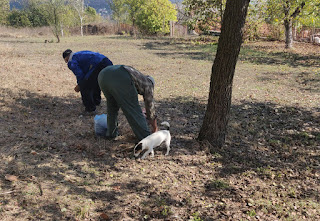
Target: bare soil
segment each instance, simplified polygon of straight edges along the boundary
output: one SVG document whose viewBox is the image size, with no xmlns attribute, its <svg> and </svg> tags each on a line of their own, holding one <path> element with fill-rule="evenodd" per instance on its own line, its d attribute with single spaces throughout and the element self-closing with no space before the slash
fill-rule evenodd
<svg viewBox="0 0 320 221">
<path fill-rule="evenodd" d="M 63 38 L 61 43 L 45 43 L 45 37 L 16 37 L 2 35 L 0 39 L 0 78 L 0 220 L 227 220 L 320 220 L 320 87 L 319 45 L 296 43 L 294 49 L 285 51 L 283 42 L 260 42 L 243 44 L 234 79 L 232 106 L 226 145 L 220 149 L 213 149 L 207 141 L 199 143 L 196 139 L 205 112 L 212 64 L 216 48 L 216 40 L 196 39 L 135 39 L 125 36 L 95 36 Z M 66 48 L 74 50 L 92 50 L 105 54 L 116 64 L 130 65 L 147 74 L 154 76 L 156 83 L 155 95 L 157 113 L 160 122 L 165 120 L 171 123 L 172 142 L 170 156 L 164 156 L 165 150 L 162 146 L 155 150 L 155 157 L 137 161 L 133 156 L 133 145 L 137 142 L 124 116 L 120 112 L 119 121 L 120 136 L 114 142 L 95 137 L 93 117 L 81 115 L 83 108 L 79 94 L 74 92 L 75 78 L 64 62 L 61 55 Z M 104 101 L 98 109 L 98 113 L 106 113 L 106 106 Z"/>
</svg>

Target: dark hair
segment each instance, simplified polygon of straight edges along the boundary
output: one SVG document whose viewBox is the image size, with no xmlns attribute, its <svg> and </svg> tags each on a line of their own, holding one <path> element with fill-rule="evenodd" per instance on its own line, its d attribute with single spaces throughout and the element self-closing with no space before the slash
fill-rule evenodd
<svg viewBox="0 0 320 221">
<path fill-rule="evenodd" d="M 62 55 L 64 59 L 72 53 L 72 50 L 70 49 L 68 49 L 64 51 Z"/>
</svg>

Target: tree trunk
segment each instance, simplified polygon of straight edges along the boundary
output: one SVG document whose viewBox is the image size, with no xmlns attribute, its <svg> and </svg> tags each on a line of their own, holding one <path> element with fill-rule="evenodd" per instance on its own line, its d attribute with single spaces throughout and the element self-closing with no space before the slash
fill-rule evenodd
<svg viewBox="0 0 320 221">
<path fill-rule="evenodd" d="M 83 37 L 84 36 L 83 31 L 83 23 L 82 19 L 80 19 L 81 23 L 80 21 L 80 28 L 81 36 Z"/>
<path fill-rule="evenodd" d="M 292 48 L 293 44 L 293 40 L 292 25 L 292 21 L 291 19 L 287 19 L 284 21 L 285 31 L 285 48 L 290 48 L 288 49 Z"/>
<path fill-rule="evenodd" d="M 60 23 L 60 27 L 61 37 L 64 37 L 64 32 L 63 25 L 64 24 Z"/>
<path fill-rule="evenodd" d="M 286 1 L 284 5 L 283 6 L 285 18 L 284 20 L 285 32 L 285 48 L 292 48 L 293 44 L 292 24 L 294 19 L 301 13 L 301 11 L 305 5 L 305 4 L 304 0 L 295 10 L 291 15 L 289 14 L 290 12 L 291 5 L 289 1 Z"/>
<path fill-rule="evenodd" d="M 198 138 L 200 140 L 207 140 L 214 147 L 222 147 L 225 142 L 226 130 L 229 117 L 230 108 L 231 104 L 232 86 L 235 69 L 242 42 L 243 32 L 248 7 L 250 0 L 227 0 L 225 11 L 223 18 L 221 33 L 218 44 L 217 54 L 212 67 L 212 72 L 211 76 L 210 89 L 207 108 L 201 129 Z"/>
<path fill-rule="evenodd" d="M 58 43 L 60 43 L 60 39 L 59 34 L 56 34 L 57 42 Z"/>
</svg>

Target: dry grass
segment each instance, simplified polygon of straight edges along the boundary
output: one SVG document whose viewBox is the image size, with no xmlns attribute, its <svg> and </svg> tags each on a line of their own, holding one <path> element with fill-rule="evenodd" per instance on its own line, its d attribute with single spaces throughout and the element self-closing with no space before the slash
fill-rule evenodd
<svg viewBox="0 0 320 221">
<path fill-rule="evenodd" d="M 320 208 L 319 196 L 320 136 L 319 120 L 320 86 L 318 46 L 298 45 L 294 51 L 283 51 L 281 44 L 259 43 L 244 45 L 237 68 L 234 82 L 233 99 L 227 142 L 224 148 L 215 150 L 213 154 L 208 153 L 209 144 L 195 141 L 205 110 L 213 55 L 216 47 L 215 43 L 205 44 L 198 40 L 141 39 L 113 36 L 96 36 L 63 38 L 61 43 L 44 43 L 45 37 L 13 38 L 9 35 L 0 37 L 1 70 L 0 103 L 0 212 L 2 220 L 197 220 L 319 220 Z M 141 71 L 155 77 L 157 110 L 160 121 L 167 120 L 172 126 L 172 150 L 168 157 L 163 156 L 164 148 L 157 149 L 155 158 L 142 161 L 133 159 L 132 148 L 136 140 L 124 117 L 120 115 L 120 136 L 114 141 L 103 141 L 94 136 L 92 117 L 79 117 L 82 107 L 79 95 L 73 92 L 75 78 L 63 62 L 61 54 L 66 48 L 97 51 L 106 55 L 116 64 L 132 65 Z M 104 103 L 97 111 L 104 113 L 106 108 Z"/>
<path fill-rule="evenodd" d="M 52 37 L 52 32 L 50 28 L 49 27 L 31 28 L 15 28 L 3 26 L 0 26 L 0 37 L 3 38 L 10 37 L 10 38 L 37 37 L 41 36 L 45 37 L 47 36 Z"/>
</svg>

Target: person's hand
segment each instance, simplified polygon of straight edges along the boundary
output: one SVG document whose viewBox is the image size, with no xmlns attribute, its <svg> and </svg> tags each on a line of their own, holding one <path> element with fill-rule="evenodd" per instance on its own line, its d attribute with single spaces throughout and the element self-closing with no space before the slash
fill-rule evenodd
<svg viewBox="0 0 320 221">
<path fill-rule="evenodd" d="M 80 86 L 78 84 L 74 89 L 75 92 L 79 92 L 80 90 Z"/>
<path fill-rule="evenodd" d="M 154 120 L 150 120 L 149 122 L 152 128 L 152 133 L 159 131 L 158 130 L 157 124 L 157 120 L 155 118 Z"/>
</svg>

